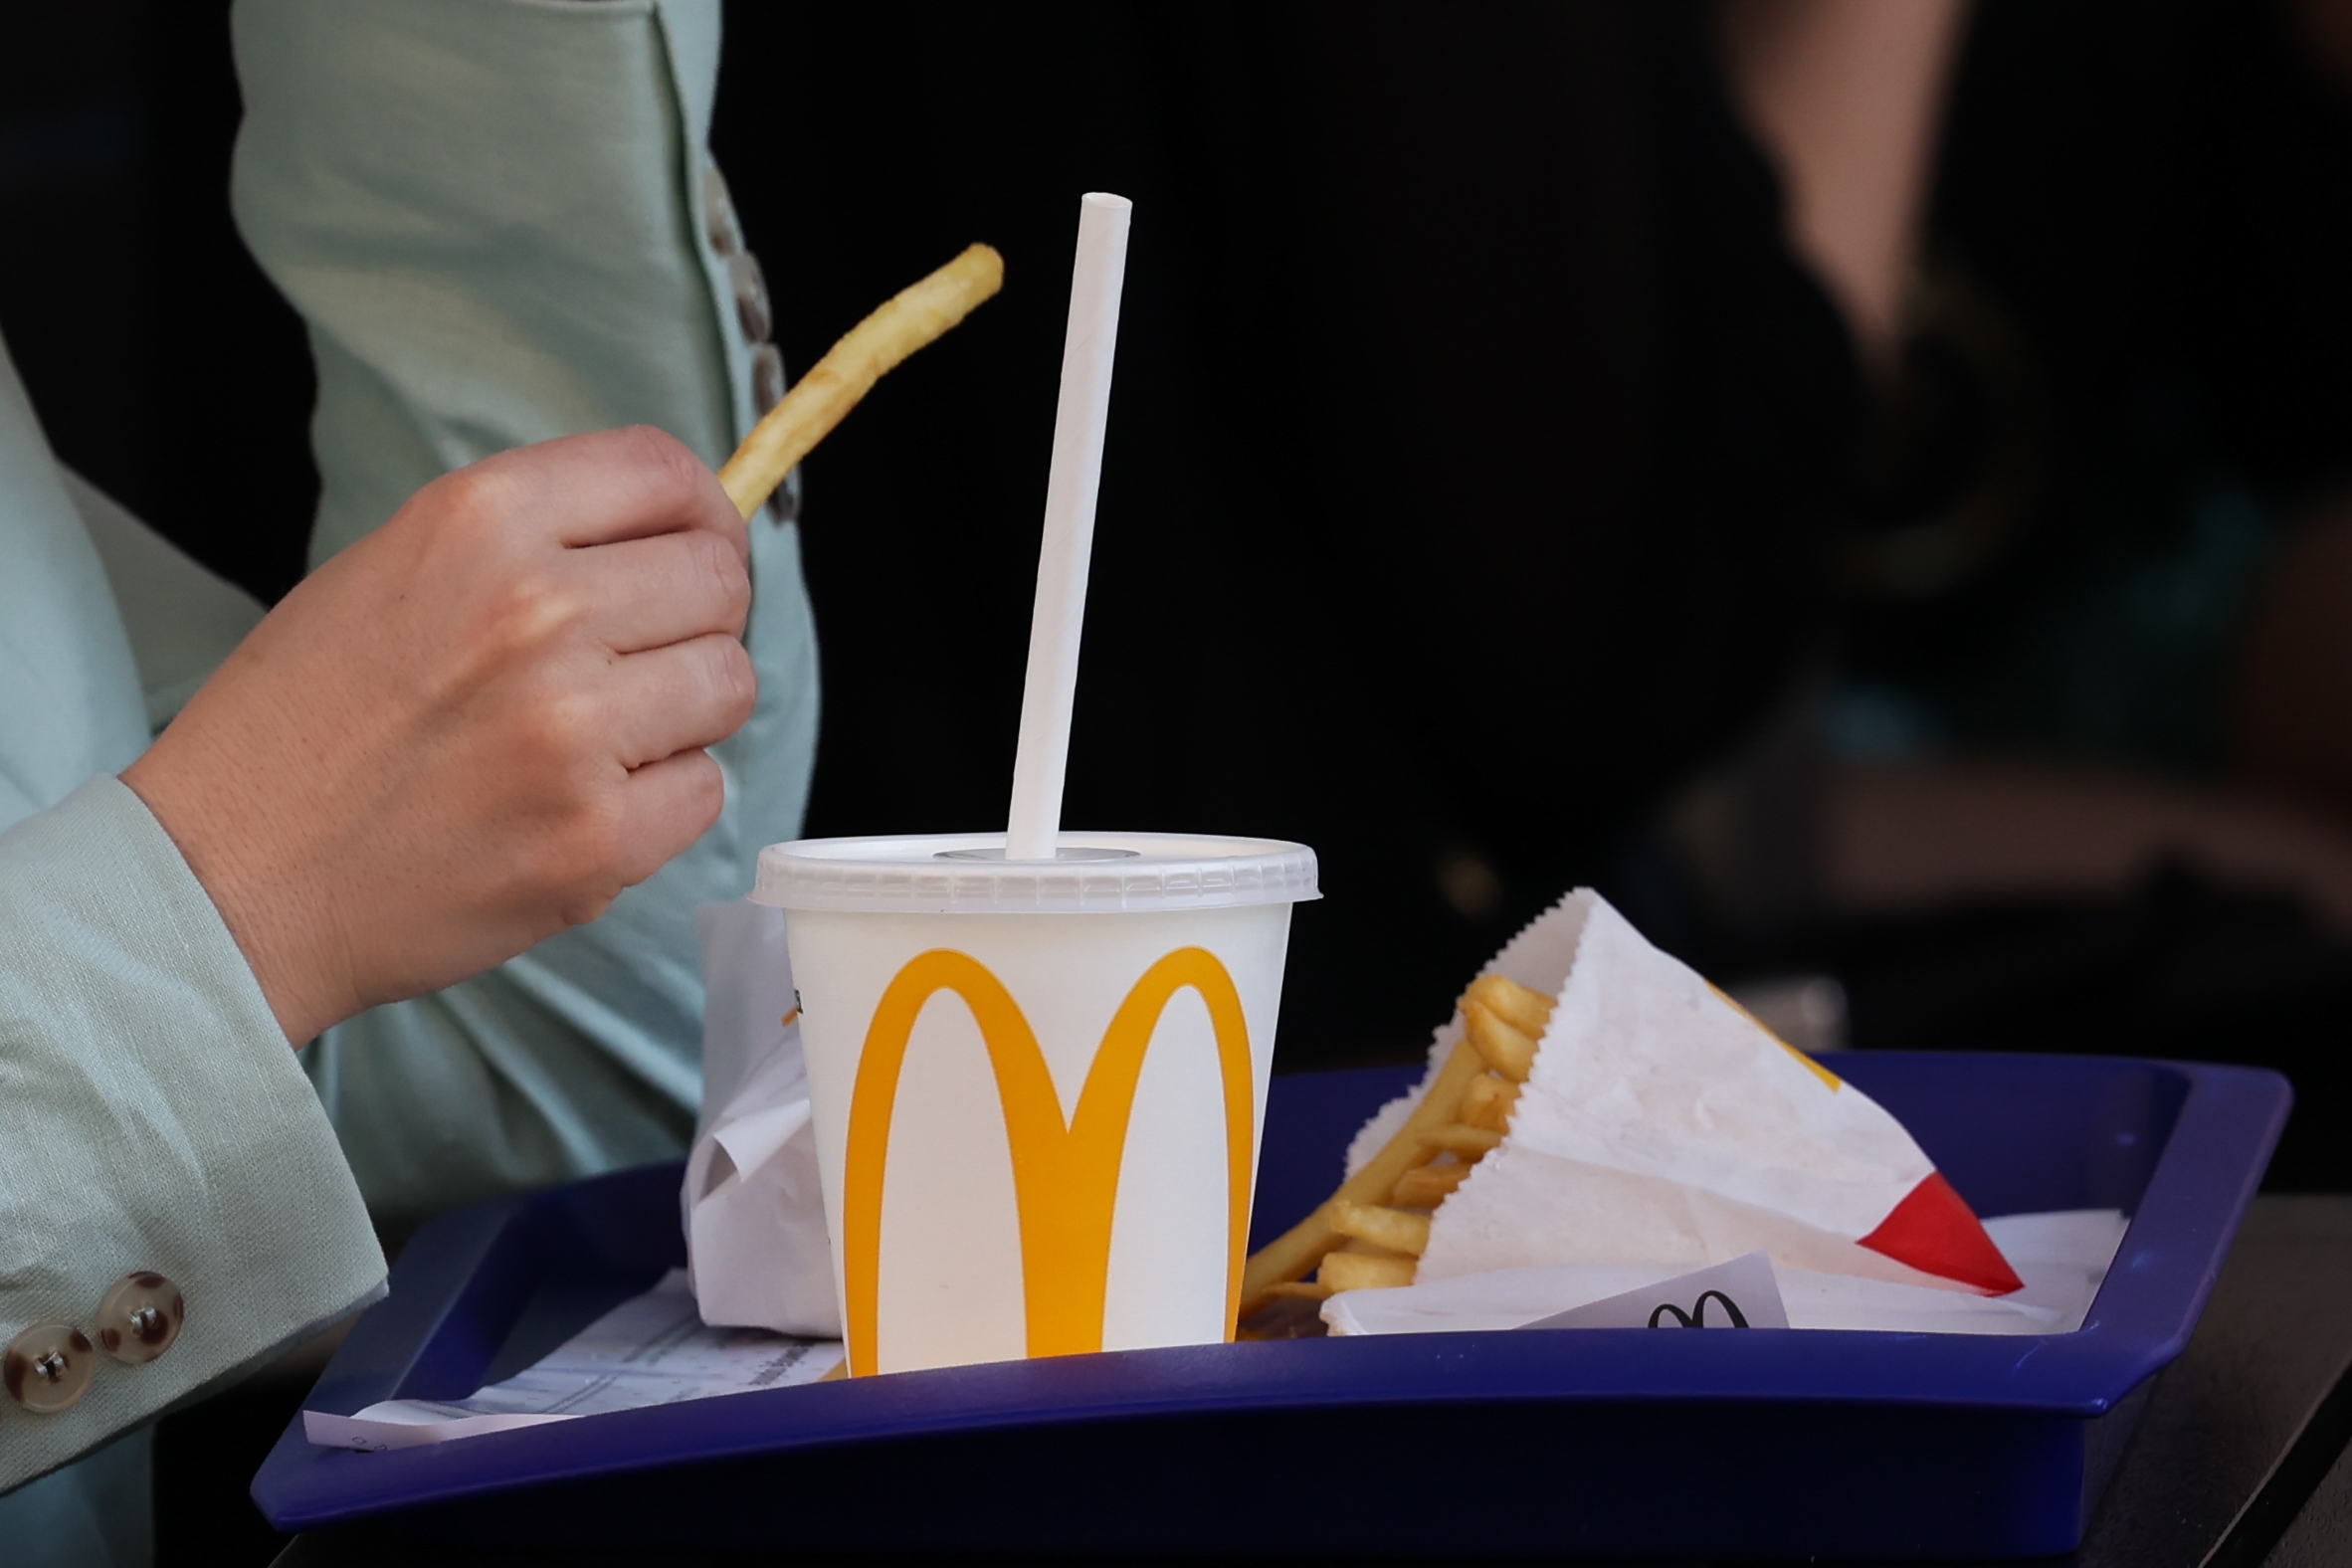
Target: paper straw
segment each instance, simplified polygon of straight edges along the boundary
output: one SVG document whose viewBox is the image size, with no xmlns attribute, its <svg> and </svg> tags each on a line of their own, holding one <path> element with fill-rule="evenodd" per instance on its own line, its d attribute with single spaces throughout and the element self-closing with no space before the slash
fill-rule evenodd
<svg viewBox="0 0 2352 1568">
<path fill-rule="evenodd" d="M 1012 861 L 1054 860 L 1062 803 L 1131 205 L 1116 194 L 1088 193 L 1082 200 L 1015 771 L 1006 855 Z"/>
</svg>

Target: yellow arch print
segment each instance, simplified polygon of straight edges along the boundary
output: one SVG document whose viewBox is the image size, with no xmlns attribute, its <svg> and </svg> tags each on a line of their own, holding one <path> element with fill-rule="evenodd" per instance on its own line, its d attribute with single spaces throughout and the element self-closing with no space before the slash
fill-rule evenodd
<svg viewBox="0 0 2352 1568">
<path fill-rule="evenodd" d="M 983 963 L 960 951 L 933 948 L 907 962 L 884 990 L 869 1028 L 854 1087 L 845 1158 L 844 1247 L 846 1329 L 852 1376 L 873 1375 L 880 1367 L 877 1341 L 883 1184 L 896 1089 L 914 1023 L 930 998 L 944 989 L 961 996 L 979 1026 L 997 1083 L 1011 1153 L 1022 1251 L 1027 1350 L 1032 1357 L 1100 1350 L 1116 1194 L 1131 1114 L 1146 1051 L 1175 992 L 1190 986 L 1206 1003 L 1218 1051 L 1224 1101 L 1229 1191 L 1228 1336 L 1239 1304 L 1253 1183 L 1254 1091 L 1249 1037 L 1238 992 L 1222 962 L 1202 947 L 1185 947 L 1162 956 L 1131 988 L 1114 1015 L 1086 1077 L 1076 1114 L 1068 1122 L 1034 1032 L 1009 991 Z"/>
</svg>

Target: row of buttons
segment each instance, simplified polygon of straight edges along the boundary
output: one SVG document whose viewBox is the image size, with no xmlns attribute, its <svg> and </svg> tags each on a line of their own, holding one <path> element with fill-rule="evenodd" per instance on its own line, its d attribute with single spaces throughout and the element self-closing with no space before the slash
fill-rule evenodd
<svg viewBox="0 0 2352 1568">
<path fill-rule="evenodd" d="M 751 373 L 755 416 L 763 416 L 782 400 L 787 387 L 782 356 L 772 341 L 773 320 L 771 303 L 760 263 L 746 248 L 725 181 L 714 164 L 704 170 L 703 195 L 707 239 L 714 253 L 726 262 L 740 327 L 751 349 Z M 773 495 L 768 506 L 778 524 L 797 519 L 801 488 L 797 467 Z"/>
<path fill-rule="evenodd" d="M 143 1271 L 124 1277 L 105 1293 L 90 1327 L 48 1322 L 24 1329 L 0 1353 L 0 1383 L 15 1402 L 35 1414 L 54 1414 L 68 1409 L 83 1397 L 95 1379 L 98 1347 L 119 1362 L 135 1366 L 156 1360 L 175 1343 L 186 1315 L 181 1291 L 165 1275 Z"/>
</svg>

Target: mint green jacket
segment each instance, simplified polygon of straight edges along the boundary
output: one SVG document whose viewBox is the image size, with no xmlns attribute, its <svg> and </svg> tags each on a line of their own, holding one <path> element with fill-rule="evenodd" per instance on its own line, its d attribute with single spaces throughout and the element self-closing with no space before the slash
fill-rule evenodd
<svg viewBox="0 0 2352 1568">
<path fill-rule="evenodd" d="M 208 897 L 152 816 L 115 778 L 261 613 L 54 462 L 12 368 L 0 353 L 0 1345 L 33 1323 L 87 1324 L 109 1284 L 136 1269 L 166 1274 L 185 1294 L 186 1326 L 168 1353 L 141 1367 L 104 1359 L 80 1403 L 45 1417 L 0 1394 L 0 1491 L 45 1472 L 368 1301 L 385 1273 L 370 1220 L 399 1227 L 449 1203 L 682 1153 L 698 1099 L 700 988 L 691 917 L 697 904 L 745 892 L 759 845 L 795 835 L 805 798 L 817 720 L 815 644 L 794 525 L 765 512 L 752 523 L 755 606 L 746 638 L 762 684 L 755 717 L 716 753 L 729 781 L 725 815 L 703 839 L 605 914 L 471 982 L 341 1024 L 296 1057 Z M 719 46 L 716 0 L 241 0 L 233 25 L 246 113 L 231 198 L 248 245 L 306 321 L 320 384 L 312 438 L 323 485 L 312 559 L 358 539 L 436 475 L 509 446 L 637 421 L 663 426 L 715 466 L 750 427 L 754 368 L 733 220 L 704 150 Z"/>
</svg>

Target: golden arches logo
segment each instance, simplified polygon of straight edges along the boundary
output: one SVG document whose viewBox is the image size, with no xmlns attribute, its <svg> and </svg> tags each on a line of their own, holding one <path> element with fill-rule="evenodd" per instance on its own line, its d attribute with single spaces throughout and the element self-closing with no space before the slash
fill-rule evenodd
<svg viewBox="0 0 2352 1568">
<path fill-rule="evenodd" d="M 1065 1121 L 1060 1099 L 1034 1032 L 1006 986 L 979 960 L 950 948 L 924 951 L 902 967 L 882 993 L 868 1031 L 853 1092 L 846 1146 L 843 1250 L 847 1339 L 853 1376 L 876 1373 L 882 1202 L 887 1149 L 899 1076 L 917 1016 L 935 994 L 951 990 L 963 1000 L 977 1022 L 994 1074 L 1011 1152 L 1021 1245 L 1028 1354 L 1032 1357 L 1100 1350 L 1118 1178 L 1144 1058 L 1164 1010 L 1179 990 L 1192 988 L 1206 1003 L 1216 1043 L 1223 1090 L 1229 1198 L 1228 1333 L 1238 1308 L 1254 1175 L 1254 1085 L 1249 1039 L 1239 995 L 1224 965 L 1206 949 L 1190 946 L 1166 953 L 1137 980 L 1117 1009 L 1088 1071 L 1075 1114 Z"/>
</svg>

